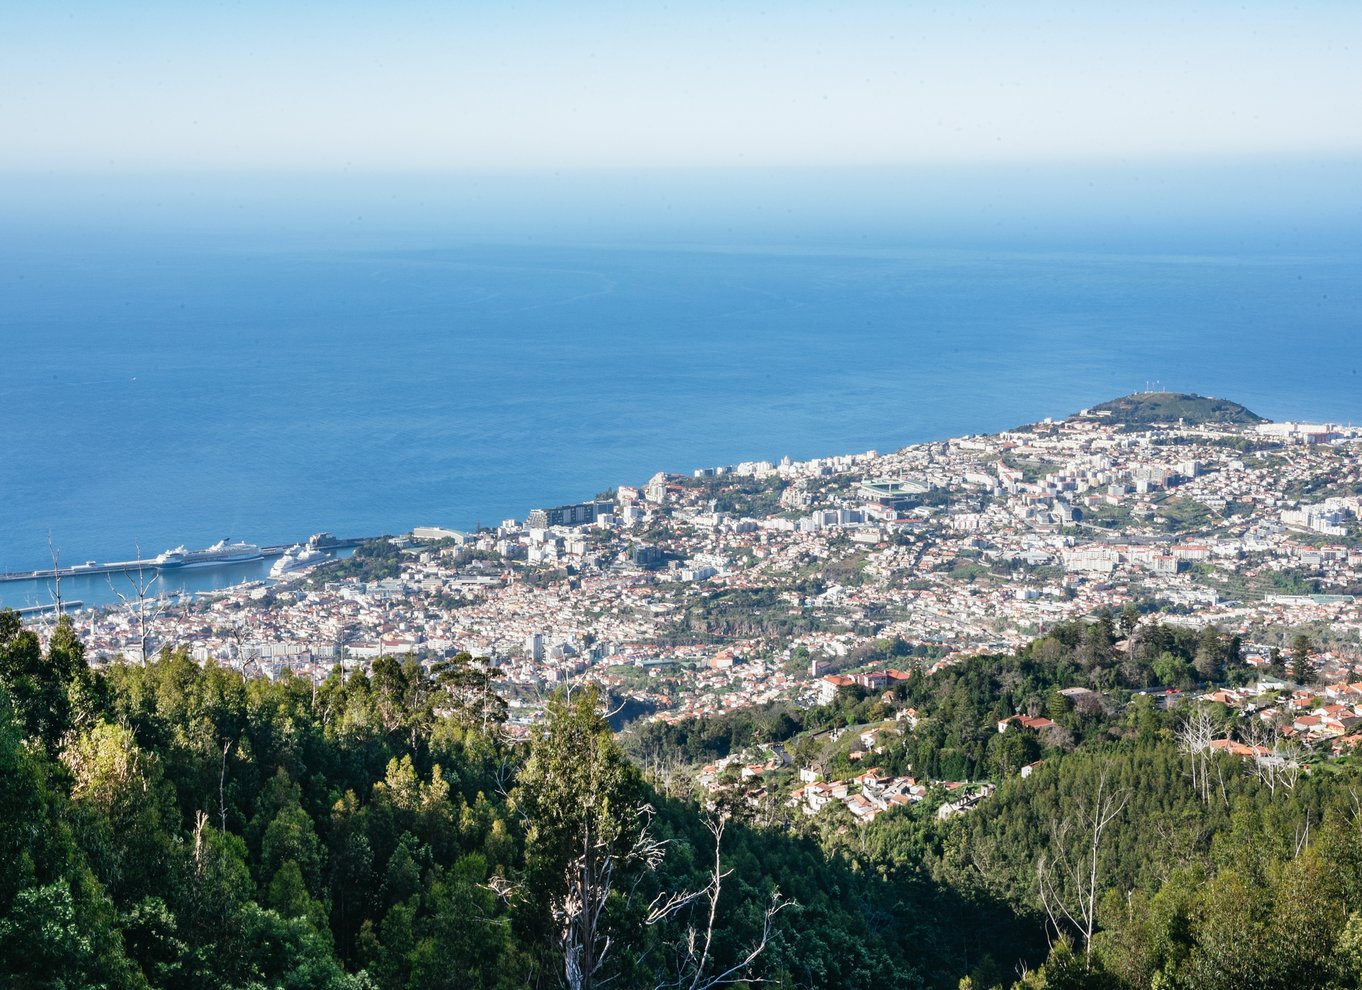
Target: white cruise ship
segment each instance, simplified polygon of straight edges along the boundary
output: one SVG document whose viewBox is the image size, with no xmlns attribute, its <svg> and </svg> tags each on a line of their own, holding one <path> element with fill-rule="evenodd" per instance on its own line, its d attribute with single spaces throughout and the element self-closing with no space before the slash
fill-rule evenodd
<svg viewBox="0 0 1362 990">
<path fill-rule="evenodd" d="M 315 546 L 310 540 L 307 545 L 295 545 L 276 561 L 269 573 L 270 578 L 276 580 L 308 570 L 333 558 L 329 554 Z"/>
<path fill-rule="evenodd" d="M 240 542 L 229 544 L 226 538 L 210 547 L 198 550 L 189 550 L 183 546 L 164 551 L 150 562 L 154 566 L 160 568 L 173 568 L 237 563 L 258 559 L 264 556 L 257 545 Z"/>
</svg>

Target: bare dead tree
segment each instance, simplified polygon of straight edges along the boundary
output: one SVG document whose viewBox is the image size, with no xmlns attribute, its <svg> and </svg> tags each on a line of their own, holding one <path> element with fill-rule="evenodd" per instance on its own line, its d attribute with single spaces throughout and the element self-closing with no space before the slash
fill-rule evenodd
<svg viewBox="0 0 1362 990">
<path fill-rule="evenodd" d="M 494 676 L 490 658 L 482 657 L 479 661 L 483 669 L 483 675 L 481 679 L 482 696 L 480 700 L 480 705 L 482 717 L 482 734 L 487 737 L 493 707 L 491 698 L 492 692 L 491 682 Z"/>
<path fill-rule="evenodd" d="M 226 820 L 225 787 L 225 780 L 227 764 L 227 758 L 233 744 L 231 741 L 226 741 L 223 746 L 221 762 L 219 788 L 221 830 L 225 833 L 227 829 Z"/>
<path fill-rule="evenodd" d="M 36 598 L 30 603 L 37 608 L 30 623 L 41 630 L 41 638 L 45 641 L 49 640 L 61 615 L 65 613 L 61 589 L 60 549 L 54 548 L 50 531 L 47 540 L 51 561 L 54 583 L 47 586 L 52 603 L 51 609 L 45 607 Z"/>
<path fill-rule="evenodd" d="M 1311 827 L 1311 819 L 1309 814 L 1307 813 L 1306 819 L 1303 825 L 1296 825 L 1295 846 L 1293 858 L 1298 859 L 1308 846 Z"/>
<path fill-rule="evenodd" d="M 1297 741 L 1282 736 L 1279 725 L 1264 725 L 1256 720 L 1245 733 L 1253 750 L 1253 756 L 1248 765 L 1248 772 L 1268 788 L 1270 794 L 1275 795 L 1279 788 L 1286 792 L 1293 790 L 1297 783 L 1303 768 L 1305 750 Z"/>
<path fill-rule="evenodd" d="M 226 629 L 233 642 L 235 654 L 233 658 L 237 662 L 243 677 L 251 677 L 251 667 L 254 666 L 256 676 L 262 675 L 263 668 L 260 662 L 261 646 L 257 639 L 252 638 L 254 632 L 251 627 L 251 618 L 249 613 L 243 617 L 239 613 Z"/>
<path fill-rule="evenodd" d="M 1051 927 L 1058 938 L 1065 932 L 1060 920 L 1066 921 L 1083 936 L 1085 951 L 1085 967 L 1091 966 L 1091 940 L 1095 929 L 1099 894 L 1099 857 L 1103 834 L 1112 821 L 1119 817 L 1130 795 L 1108 787 L 1105 771 L 1099 779 L 1097 790 L 1091 800 L 1081 799 L 1073 816 L 1051 820 L 1049 850 L 1041 855 L 1037 862 L 1037 873 L 1041 899 Z"/>
<path fill-rule="evenodd" d="M 150 567 L 153 576 L 148 579 L 146 575 L 149 566 L 144 562 L 138 545 L 134 570 L 124 570 L 123 575 L 129 586 L 131 595 L 123 593 L 115 584 L 111 576 L 107 579 L 111 590 L 121 601 L 132 618 L 137 630 L 141 664 L 146 665 L 149 649 L 149 627 L 165 610 L 167 604 L 166 599 L 153 595 L 153 590 L 160 578 L 160 572 Z"/>
<path fill-rule="evenodd" d="M 197 871 L 202 872 L 202 849 L 203 831 L 208 822 L 208 816 L 203 810 L 199 810 L 196 814 L 193 834 L 194 838 L 194 858 Z"/>
<path fill-rule="evenodd" d="M 238 616 L 233 618 L 230 624 L 222 627 L 222 631 L 229 637 L 232 643 L 230 660 L 243 661 L 244 655 L 244 642 L 246 631 L 245 622 Z"/>
<path fill-rule="evenodd" d="M 1241 731 L 1246 744 L 1252 751 L 1252 758 L 1246 762 L 1246 769 L 1249 775 L 1255 777 L 1268 788 L 1270 793 L 1275 793 L 1275 774 L 1265 758 L 1269 753 L 1279 733 L 1275 724 L 1269 725 L 1256 717 L 1249 720 Z"/>
<path fill-rule="evenodd" d="M 1294 789 L 1305 767 L 1306 750 L 1294 740 L 1280 738 L 1273 748 L 1273 755 L 1277 760 L 1276 775 L 1281 787 L 1289 791 Z"/>
<path fill-rule="evenodd" d="M 677 795 L 676 779 L 680 771 L 677 760 L 674 755 L 664 752 L 663 748 L 655 745 L 650 745 L 643 759 L 643 766 L 645 777 L 654 788 L 669 798 Z"/>
<path fill-rule="evenodd" d="M 632 903 L 644 877 L 657 869 L 665 857 L 668 841 L 656 838 L 650 830 L 654 811 L 648 804 L 637 811 L 642 823 L 624 855 L 612 855 L 603 845 L 584 838 L 581 852 L 567 865 L 567 894 L 552 907 L 565 959 L 564 977 L 569 990 L 597 986 L 616 943 L 603 924 L 604 907 L 614 891 L 618 877 L 629 871 L 634 879 L 623 897 Z M 687 927 L 684 943 L 678 947 L 673 978 L 656 983 L 656 990 L 713 990 L 740 982 L 762 982 L 749 976 L 752 966 L 769 945 L 775 930 L 775 917 L 790 903 L 774 890 L 764 911 L 761 931 L 742 958 L 720 972 L 713 972 L 713 946 L 723 882 L 734 871 L 723 868 L 720 843 L 731 813 L 712 809 L 703 822 L 714 839 L 714 855 L 707 884 L 698 890 L 660 893 L 645 907 L 644 923 L 653 926 L 694 905 L 698 908 L 696 921 Z M 485 886 L 508 903 L 524 897 L 524 888 L 501 877 L 492 877 Z"/>
<path fill-rule="evenodd" d="M 699 904 L 700 921 L 688 925 L 684 943 L 677 947 L 676 979 L 657 984 L 655 990 L 710 990 L 742 981 L 753 983 L 762 981 L 749 976 L 750 969 L 769 944 L 774 931 L 774 919 L 789 903 L 775 888 L 763 913 L 763 925 L 760 935 L 748 949 L 743 958 L 721 972 L 711 973 L 713 941 L 723 882 L 733 871 L 722 867 L 721 851 L 722 837 L 731 816 L 731 809 L 720 807 L 710 809 L 703 820 L 714 841 L 714 854 L 707 884 L 698 891 L 666 894 L 659 894 L 650 906 L 646 919 L 647 924 L 654 925 L 693 904 Z"/>
<path fill-rule="evenodd" d="M 1215 731 L 1215 721 L 1207 708 L 1198 706 L 1184 718 L 1178 730 L 1177 737 L 1180 750 L 1190 757 L 1193 788 L 1205 802 L 1209 802 L 1211 785 L 1209 768 Z"/>
<path fill-rule="evenodd" d="M 47 538 L 49 553 L 53 566 L 53 597 L 55 609 L 55 613 L 58 619 L 63 613 L 63 600 L 61 590 L 61 581 L 62 573 L 60 563 L 60 549 L 54 547 L 50 530 Z"/>
<path fill-rule="evenodd" d="M 515 781 L 515 765 L 510 756 L 504 756 L 499 761 L 493 771 L 494 789 L 497 794 L 502 797 L 509 807 L 515 811 L 522 822 L 527 818 L 525 812 L 518 803 L 512 800 L 511 791 Z"/>
<path fill-rule="evenodd" d="M 582 990 L 596 986 L 615 945 L 614 939 L 604 922 L 604 909 L 615 887 L 618 873 L 632 867 L 645 872 L 655 870 L 665 856 L 666 841 L 655 839 L 651 832 L 652 806 L 642 805 L 637 813 L 642 823 L 628 848 L 621 853 L 602 829 L 588 828 L 581 829 L 579 852 L 568 862 L 565 871 L 566 889 L 552 906 L 552 915 L 559 928 L 559 939 L 564 959 L 564 978 L 569 990 Z"/>
</svg>

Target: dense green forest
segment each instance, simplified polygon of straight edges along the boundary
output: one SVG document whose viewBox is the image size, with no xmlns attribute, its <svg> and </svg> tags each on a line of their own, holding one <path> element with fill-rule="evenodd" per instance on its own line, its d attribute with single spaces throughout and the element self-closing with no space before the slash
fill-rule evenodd
<svg viewBox="0 0 1362 990">
<path fill-rule="evenodd" d="M 67 619 L 43 643 L 11 613 L 0 613 L 0 987 L 326 988 L 724 986 L 762 979 L 782 987 L 1347 987 L 1362 981 L 1362 794 L 1349 761 L 1316 762 L 1309 772 L 1265 776 L 1244 760 L 1180 746 L 1188 710 L 1164 711 L 1136 689 L 1173 677 L 1234 674 L 1236 643 L 1122 619 L 1060 627 L 1014 655 L 977 658 L 880 692 L 851 691 L 820 708 L 770 707 L 703 723 L 633 728 L 617 743 L 590 688 L 556 697 L 526 741 L 507 742 L 490 670 L 465 655 L 433 666 L 387 657 L 365 673 L 313 682 L 251 678 L 168 651 L 149 663 L 92 670 Z M 924 718 L 881 756 L 897 770 L 999 782 L 997 792 L 970 812 L 941 820 L 931 799 L 858 826 L 839 803 L 810 819 L 782 806 L 752 807 L 741 788 L 699 800 L 636 769 L 776 741 L 799 753 L 830 726 L 872 722 L 911 704 Z M 996 732 L 995 719 L 1028 709 L 1052 714 L 1058 731 L 1041 736 Z M 1107 704 L 1075 704 L 1060 687 L 1103 689 Z M 1236 734 L 1233 715 L 1212 710 L 1217 732 Z"/>
<path fill-rule="evenodd" d="M 466 657 L 432 668 L 390 657 L 344 680 L 254 679 L 168 651 L 150 663 L 90 670 L 68 619 L 60 621 L 46 650 L 12 613 L 0 613 L 0 985 L 8 987 L 342 988 L 602 986 L 703 985 L 717 978 L 762 977 L 787 986 L 910 987 L 922 985 L 918 968 L 900 951 L 920 922 L 907 905 L 930 896 L 911 881 L 889 881 L 825 853 L 815 839 L 755 828 L 730 810 L 660 798 L 614 742 L 590 690 L 556 700 L 542 728 L 526 744 L 505 744 L 496 729 L 503 714 L 482 667 Z M 722 881 L 715 890 L 713 825 L 722 835 Z M 583 901 L 592 911 L 592 932 L 580 931 Z M 592 874 L 589 896 L 571 877 Z"/>
</svg>

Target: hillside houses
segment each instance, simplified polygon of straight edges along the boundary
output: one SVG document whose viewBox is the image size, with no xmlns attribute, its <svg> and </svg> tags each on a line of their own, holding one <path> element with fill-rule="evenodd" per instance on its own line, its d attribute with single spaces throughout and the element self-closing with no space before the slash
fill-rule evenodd
<svg viewBox="0 0 1362 990">
<path fill-rule="evenodd" d="M 787 801 L 788 806 L 798 809 L 807 815 L 817 815 L 835 801 L 844 804 L 858 823 L 867 823 L 883 812 L 896 807 L 903 807 L 923 799 L 927 792 L 927 786 L 912 777 L 886 777 L 877 769 L 871 769 L 847 780 L 823 782 L 812 781 L 792 791 Z"/>
<path fill-rule="evenodd" d="M 1168 617 L 1260 639 L 1267 631 L 1316 626 L 1346 643 L 1362 637 L 1362 610 L 1346 589 L 1362 585 L 1362 533 L 1355 490 L 1362 482 L 1362 431 L 1336 426 L 1303 434 L 1212 424 L 1118 424 L 1103 416 L 1081 415 L 1006 432 L 812 460 L 774 459 L 633 479 L 580 525 L 552 525 L 548 513 L 463 534 L 446 545 L 400 540 L 400 574 L 332 579 L 324 567 L 310 581 L 232 589 L 156 610 L 146 627 L 148 647 L 185 646 L 195 657 L 265 676 L 325 677 L 340 662 L 363 668 L 379 657 L 412 653 L 428 662 L 461 650 L 493 658 L 505 683 L 527 698 L 555 685 L 592 680 L 656 708 L 658 718 L 680 719 L 790 698 L 829 704 L 843 689 L 888 690 L 915 671 L 925 674 L 980 652 L 1010 652 L 1056 624 L 1146 601 L 1186 614 Z M 93 661 L 138 657 L 143 639 L 128 608 L 84 612 L 77 622 Z M 1329 685 L 1354 683 L 1353 656 L 1320 654 L 1317 665 Z M 868 645 L 888 639 L 909 645 L 912 659 L 848 662 Z"/>
</svg>

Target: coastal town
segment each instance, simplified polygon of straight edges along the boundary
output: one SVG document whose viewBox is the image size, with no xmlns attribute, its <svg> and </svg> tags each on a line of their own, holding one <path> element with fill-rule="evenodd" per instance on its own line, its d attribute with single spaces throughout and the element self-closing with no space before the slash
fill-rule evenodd
<svg viewBox="0 0 1362 990">
<path fill-rule="evenodd" d="M 575 505 L 544 508 L 473 533 L 431 525 L 270 584 L 256 583 L 174 604 L 147 598 L 81 613 L 76 621 L 92 661 L 132 660 L 167 647 L 267 678 L 289 671 L 314 680 L 388 656 L 409 654 L 427 663 L 464 651 L 495 666 L 510 706 L 510 731 L 524 731 L 554 686 L 593 680 L 648 719 L 677 721 L 783 700 L 825 704 L 844 686 L 879 690 L 979 654 L 1010 653 L 1060 622 L 1135 609 L 1142 618 L 1239 637 L 1245 661 L 1267 673 L 1274 654 L 1305 633 L 1316 647 L 1312 662 L 1330 694 L 1283 693 L 1293 730 L 1314 741 L 1351 735 L 1362 710 L 1362 619 L 1353 594 L 1362 584 L 1362 430 L 1335 424 L 1269 423 L 1230 403 L 1205 402 L 1183 417 L 1134 398 L 1006 432 L 802 461 L 757 461 L 656 475 Z M 1219 690 L 1218 701 L 1246 705 L 1262 686 Z M 910 800 L 913 785 L 899 781 L 885 799 Z M 801 797 L 816 805 L 821 784 L 810 779 Z"/>
</svg>

